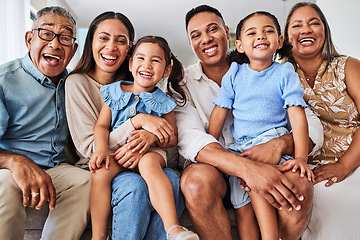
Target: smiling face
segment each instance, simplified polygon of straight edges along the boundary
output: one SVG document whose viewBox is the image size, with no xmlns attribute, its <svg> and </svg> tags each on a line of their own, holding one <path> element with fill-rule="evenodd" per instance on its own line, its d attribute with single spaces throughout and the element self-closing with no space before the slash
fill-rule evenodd
<svg viewBox="0 0 360 240">
<path fill-rule="evenodd" d="M 212 66 L 226 62 L 226 57 L 228 53 L 228 41 L 230 37 L 229 29 L 224 24 L 221 18 L 214 13 L 210 12 L 202 12 L 195 15 L 190 19 L 187 30 L 188 34 L 189 42 L 194 52 L 203 65 Z"/>
<path fill-rule="evenodd" d="M 254 69 L 259 70 L 257 66 L 261 66 L 261 70 L 268 68 L 272 64 L 273 56 L 277 49 L 281 49 L 283 42 L 283 38 L 278 32 L 275 24 L 272 18 L 268 16 L 261 14 L 256 14 L 245 21 L 241 30 L 240 39 L 236 40 L 235 42 L 237 50 L 241 53 L 245 53 L 250 61 L 250 67 Z"/>
<path fill-rule="evenodd" d="M 51 41 L 47 41 L 43 40 L 38 37 L 38 30 L 31 31 L 27 32 L 25 36 L 26 44 L 30 54 L 30 57 L 36 68 L 43 74 L 50 78 L 53 82 L 57 82 L 61 73 L 66 69 L 66 67 L 74 55 L 77 49 L 77 45 L 76 43 L 72 46 L 65 46 L 60 44 L 57 36 Z M 47 29 L 56 33 L 57 34 L 63 34 L 73 36 L 75 32 L 74 26 L 71 21 L 67 18 L 63 16 L 54 14 L 46 14 L 38 19 L 36 26 L 33 28 L 42 28 Z"/>
<path fill-rule="evenodd" d="M 152 43 L 144 42 L 139 45 L 135 50 L 130 60 L 129 67 L 134 79 L 133 89 L 130 91 L 135 93 L 146 92 L 152 92 L 155 88 L 156 84 L 164 77 L 165 78 L 169 76 L 172 68 L 171 65 L 166 66 L 165 51 L 156 43 Z"/>
<path fill-rule="evenodd" d="M 100 81 L 101 77 L 98 75 L 107 74 L 113 76 L 121 65 L 125 59 L 128 53 L 130 46 L 128 29 L 125 26 L 120 20 L 116 19 L 108 19 L 101 22 L 97 27 L 94 33 L 92 43 L 92 47 L 93 57 L 96 63 L 94 73 Z"/>
<path fill-rule="evenodd" d="M 289 41 L 293 47 L 292 51 L 294 59 L 301 57 L 308 57 L 313 58 L 313 57 L 321 55 L 325 40 L 325 30 L 324 25 L 320 18 L 318 14 L 312 7 L 308 6 L 304 6 L 299 8 L 295 10 L 289 20 L 289 24 L 288 31 Z"/>
</svg>

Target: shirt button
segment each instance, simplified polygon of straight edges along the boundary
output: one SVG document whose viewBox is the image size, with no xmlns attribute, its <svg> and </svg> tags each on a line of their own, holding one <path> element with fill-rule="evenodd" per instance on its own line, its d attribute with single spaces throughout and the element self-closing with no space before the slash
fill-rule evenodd
<svg viewBox="0 0 360 240">
<path fill-rule="evenodd" d="M 130 114 L 134 114 L 135 112 L 135 110 L 134 109 L 130 109 Z"/>
<path fill-rule="evenodd" d="M 224 131 L 227 131 L 227 128 L 224 128 Z"/>
<path fill-rule="evenodd" d="M 137 102 L 139 100 L 139 96 L 135 95 L 134 98 Z"/>
</svg>

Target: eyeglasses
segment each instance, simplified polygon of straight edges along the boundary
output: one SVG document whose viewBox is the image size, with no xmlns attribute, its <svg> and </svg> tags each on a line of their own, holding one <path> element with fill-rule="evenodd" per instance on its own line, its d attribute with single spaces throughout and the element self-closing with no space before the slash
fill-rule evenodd
<svg viewBox="0 0 360 240">
<path fill-rule="evenodd" d="M 59 34 L 57 34 L 52 31 L 42 28 L 36 28 L 31 30 L 36 30 L 38 31 L 38 35 L 40 39 L 47 41 L 51 41 L 56 37 L 58 37 L 58 40 L 61 45 L 68 46 L 72 46 L 75 42 L 76 38 L 69 35 Z"/>
</svg>

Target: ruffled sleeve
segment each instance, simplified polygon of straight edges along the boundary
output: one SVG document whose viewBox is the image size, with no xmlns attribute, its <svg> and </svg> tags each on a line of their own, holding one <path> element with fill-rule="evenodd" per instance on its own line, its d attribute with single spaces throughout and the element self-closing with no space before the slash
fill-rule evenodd
<svg viewBox="0 0 360 240">
<path fill-rule="evenodd" d="M 154 93 L 144 92 L 140 93 L 140 97 L 143 101 L 146 107 L 150 109 L 152 111 L 158 113 L 161 117 L 161 115 L 166 114 L 170 112 L 175 108 L 176 104 L 176 100 L 172 98 L 163 92 L 161 89 L 157 88 L 157 89 Z"/>
<path fill-rule="evenodd" d="M 233 107 L 234 100 L 235 96 L 234 86 L 234 82 L 239 70 L 239 66 L 240 65 L 235 62 L 233 62 L 230 67 L 226 74 L 223 76 L 220 89 L 218 95 L 212 102 L 214 104 L 222 108 L 232 109 Z"/>
<path fill-rule="evenodd" d="M 285 64 L 281 66 L 282 78 L 282 90 L 284 102 L 284 106 L 282 107 L 286 108 L 290 106 L 300 106 L 304 108 L 308 107 L 303 98 L 304 92 L 303 88 L 301 87 L 299 78 L 295 71 L 294 70 L 293 65 L 288 62 L 285 63 Z"/>
<path fill-rule="evenodd" d="M 124 108 L 128 103 L 131 97 L 131 93 L 122 91 L 121 86 L 121 82 L 123 82 L 124 81 L 121 81 L 102 86 L 100 90 L 102 95 L 104 99 L 104 103 L 108 105 L 110 109 L 116 110 L 120 110 Z"/>
</svg>

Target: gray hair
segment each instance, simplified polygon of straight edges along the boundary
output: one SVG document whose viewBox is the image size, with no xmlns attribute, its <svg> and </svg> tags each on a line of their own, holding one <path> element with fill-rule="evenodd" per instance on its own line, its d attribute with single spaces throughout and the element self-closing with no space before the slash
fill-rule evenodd
<svg viewBox="0 0 360 240">
<path fill-rule="evenodd" d="M 49 6 L 51 7 L 46 7 L 39 10 L 37 13 L 33 22 L 33 24 L 32 28 L 34 28 L 36 25 L 40 17 L 41 17 L 46 14 L 54 14 L 58 15 L 63 16 L 69 19 L 73 25 L 74 29 L 74 36 L 76 33 L 76 22 L 74 18 L 71 14 L 70 11 L 58 6 Z"/>
</svg>

